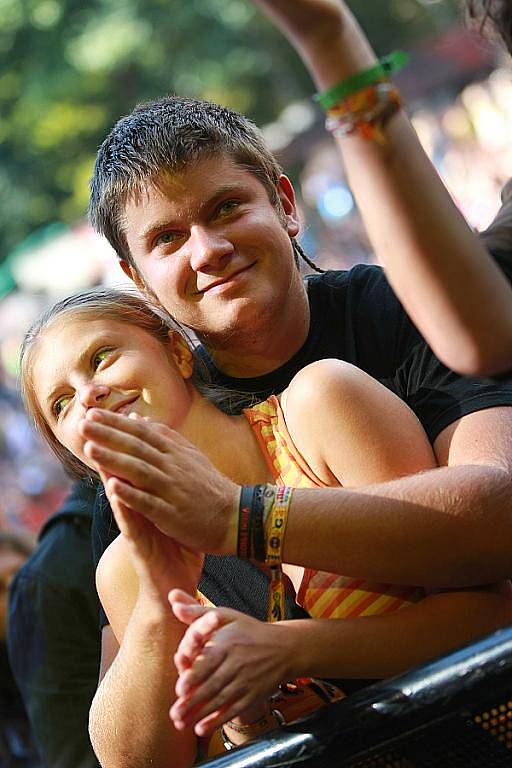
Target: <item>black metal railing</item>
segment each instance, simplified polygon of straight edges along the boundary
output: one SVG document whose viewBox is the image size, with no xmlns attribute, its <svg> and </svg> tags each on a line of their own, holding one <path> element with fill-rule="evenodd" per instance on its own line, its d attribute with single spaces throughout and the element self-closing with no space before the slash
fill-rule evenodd
<svg viewBox="0 0 512 768">
<path fill-rule="evenodd" d="M 298 765 L 311 768 L 512 768 L 512 626 L 403 675 L 375 684 L 292 725 L 288 725 L 245 747 L 234 750 L 206 763 L 211 768 L 273 768 Z"/>
</svg>

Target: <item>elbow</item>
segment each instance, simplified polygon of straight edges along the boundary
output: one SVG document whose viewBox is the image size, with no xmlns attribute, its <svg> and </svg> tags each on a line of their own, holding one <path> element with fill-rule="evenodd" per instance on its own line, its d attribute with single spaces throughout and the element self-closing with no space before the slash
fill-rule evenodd
<svg viewBox="0 0 512 768">
<path fill-rule="evenodd" d="M 443 364 L 457 373 L 461 375 L 475 377 L 487 377 L 504 373 L 512 369 L 512 338 L 509 345 L 505 344 L 505 340 L 501 343 L 492 345 L 488 338 L 485 342 L 471 339 L 464 340 L 455 347 L 451 346 L 447 349 L 434 350 Z"/>
</svg>

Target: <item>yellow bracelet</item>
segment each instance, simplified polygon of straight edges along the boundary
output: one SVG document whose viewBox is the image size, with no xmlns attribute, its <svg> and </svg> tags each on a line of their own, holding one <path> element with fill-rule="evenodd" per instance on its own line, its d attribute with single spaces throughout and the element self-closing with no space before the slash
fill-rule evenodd
<svg viewBox="0 0 512 768">
<path fill-rule="evenodd" d="M 280 486 L 277 490 L 273 505 L 267 521 L 266 532 L 266 555 L 265 564 L 271 568 L 271 579 L 269 591 L 268 621 L 273 622 L 283 620 L 285 615 L 285 593 L 282 568 L 282 554 L 284 537 L 293 488 L 286 486 Z"/>
</svg>

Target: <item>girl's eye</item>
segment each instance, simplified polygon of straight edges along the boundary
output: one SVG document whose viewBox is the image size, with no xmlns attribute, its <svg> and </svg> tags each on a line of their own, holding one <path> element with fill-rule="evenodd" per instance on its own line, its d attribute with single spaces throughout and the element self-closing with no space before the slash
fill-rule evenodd
<svg viewBox="0 0 512 768">
<path fill-rule="evenodd" d="M 95 371 L 103 361 L 104 362 L 112 351 L 113 350 L 109 348 L 104 348 L 106 349 L 102 349 L 95 353 L 92 359 L 92 366 Z"/>
<path fill-rule="evenodd" d="M 66 407 L 71 400 L 71 396 L 67 395 L 61 397 L 54 403 L 53 408 L 53 412 L 56 417 L 58 417 Z"/>
</svg>

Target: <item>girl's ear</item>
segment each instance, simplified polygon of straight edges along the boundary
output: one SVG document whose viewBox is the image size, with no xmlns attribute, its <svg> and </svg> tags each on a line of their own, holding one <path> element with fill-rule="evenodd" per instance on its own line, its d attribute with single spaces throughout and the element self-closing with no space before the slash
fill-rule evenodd
<svg viewBox="0 0 512 768">
<path fill-rule="evenodd" d="M 193 355 L 184 337 L 177 331 L 173 330 L 169 330 L 168 334 L 169 338 L 169 349 L 174 363 L 184 379 L 188 379 L 192 376 L 193 370 Z"/>
</svg>

